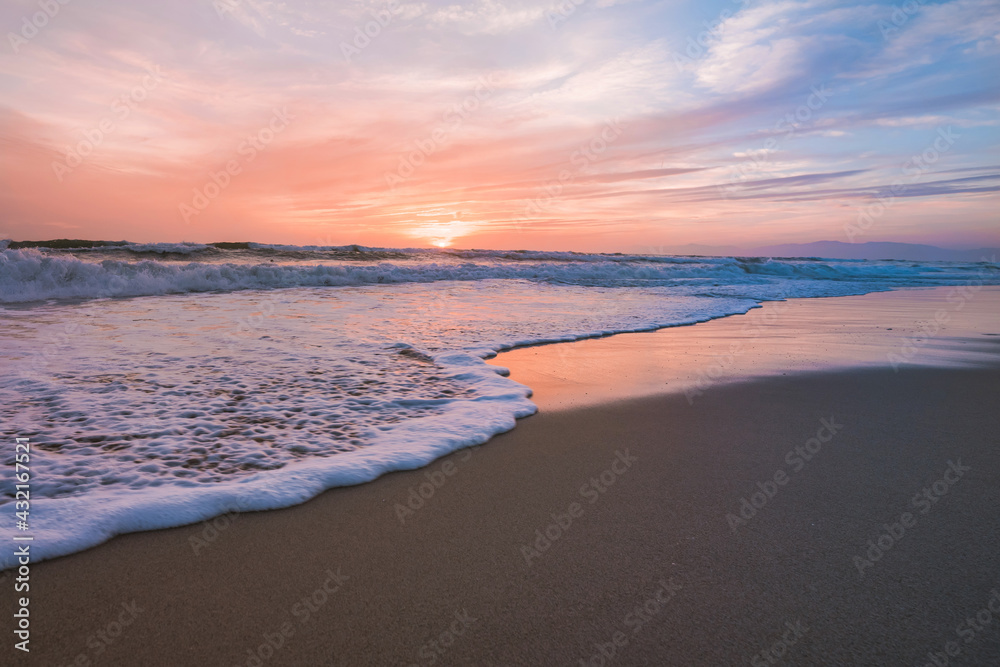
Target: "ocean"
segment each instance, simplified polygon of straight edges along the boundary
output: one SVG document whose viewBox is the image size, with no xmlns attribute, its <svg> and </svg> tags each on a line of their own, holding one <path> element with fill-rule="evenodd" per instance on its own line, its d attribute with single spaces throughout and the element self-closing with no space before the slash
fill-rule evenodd
<svg viewBox="0 0 1000 667">
<path fill-rule="evenodd" d="M 852 295 L 918 287 L 1000 283 L 1000 267 L 994 262 L 967 263 L 636 255 L 557 252 L 306 247 L 235 243 L 231 244 L 127 244 L 68 249 L 4 248 L 0 251 L 0 405 L 5 443 L 0 459 L 13 469 L 15 438 L 31 438 L 30 493 L 34 561 L 80 551 L 122 533 L 189 524 L 227 512 L 275 509 L 300 503 L 329 488 L 367 482 L 389 471 L 418 468 L 449 452 L 482 443 L 535 411 L 529 390 L 483 360 L 509 348 L 690 324 L 742 313 L 771 300 Z M 15 481 L 12 474 L 0 477 L 0 512 L 13 512 Z M 15 564 L 11 551 L 0 554 L 0 569 Z"/>
</svg>

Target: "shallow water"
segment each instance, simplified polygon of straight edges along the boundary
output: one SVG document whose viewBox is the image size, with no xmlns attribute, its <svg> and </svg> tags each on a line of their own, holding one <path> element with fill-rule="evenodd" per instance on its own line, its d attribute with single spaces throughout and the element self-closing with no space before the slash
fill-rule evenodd
<svg viewBox="0 0 1000 667">
<path fill-rule="evenodd" d="M 993 265 L 741 260 L 730 258 L 650 258 L 552 253 L 508 259 L 497 253 L 423 254 L 392 265 L 386 251 L 366 260 L 326 258 L 323 263 L 271 265 L 110 259 L 100 254 L 6 250 L 0 272 L 5 305 L 0 326 L 0 407 L 4 440 L 31 437 L 31 512 L 36 558 L 46 558 L 92 546 L 117 533 L 185 524 L 232 509 L 269 509 L 299 503 L 329 487 L 365 482 L 391 470 L 419 467 L 450 451 L 483 442 L 535 410 L 527 388 L 503 376 L 482 360 L 510 347 L 691 323 L 746 312 L 769 299 L 856 294 L 919 285 L 1000 282 Z M 319 277 L 359 277 L 361 283 L 286 287 Z M 13 499 L 14 479 L 8 475 L 0 480 L 0 507 Z M 13 444 L 1 456 L 6 464 L 14 460 Z M 107 298 L 146 290 L 150 296 Z M 379 275 L 393 280 L 364 282 Z"/>
</svg>

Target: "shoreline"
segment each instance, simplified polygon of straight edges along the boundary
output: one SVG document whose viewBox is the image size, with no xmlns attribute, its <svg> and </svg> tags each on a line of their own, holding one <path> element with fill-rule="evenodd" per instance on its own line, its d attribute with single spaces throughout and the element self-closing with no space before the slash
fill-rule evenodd
<svg viewBox="0 0 1000 667">
<path fill-rule="evenodd" d="M 873 664 L 886 656 L 909 665 L 953 638 L 955 619 L 977 611 L 1000 583 L 1000 533 L 994 521 L 1000 454 L 990 436 L 1000 425 L 995 406 L 1000 372 L 992 369 L 902 369 L 813 373 L 713 387 L 692 407 L 678 394 L 540 414 L 483 446 L 449 455 L 422 470 L 390 474 L 363 486 L 335 488 L 298 507 L 229 517 L 223 521 L 122 536 L 93 549 L 33 566 L 33 653 L 23 664 L 70 664 L 81 654 L 98 664 L 88 640 L 131 608 L 143 610 L 99 656 L 107 664 L 254 666 L 251 653 L 284 635 L 267 664 L 429 664 L 433 653 L 437 664 L 577 664 L 612 643 L 618 665 L 741 663 L 780 640 L 787 622 L 809 628 L 790 654 L 798 664 Z M 907 511 L 917 521 L 860 576 L 856 562 Z M 941 493 L 926 516 L 911 499 L 949 474 L 949 461 L 970 469 Z M 962 655 L 994 660 L 1000 636 L 982 632 Z M 790 454 L 814 437 L 829 440 L 800 468 Z M 726 515 L 740 515 L 743 499 L 760 505 L 759 491 L 770 497 L 734 531 Z M 783 469 L 790 481 L 769 485 Z M 440 640 L 453 626 L 462 635 Z M 830 421 L 837 432 L 820 431 Z"/>
<path fill-rule="evenodd" d="M 994 439 L 1000 370 L 994 356 L 989 368 L 857 368 L 799 372 L 711 384 L 690 403 L 682 392 L 642 395 L 643 382 L 631 398 L 559 407 L 559 395 L 536 389 L 541 411 L 483 445 L 454 452 L 418 470 L 388 474 L 360 486 L 332 488 L 298 507 L 224 516 L 199 524 L 119 536 L 99 546 L 32 566 L 32 653 L 18 664 L 256 665 L 260 664 L 432 664 L 520 664 L 596 664 L 603 647 L 619 665 L 740 663 L 786 640 L 789 661 L 812 664 L 920 660 L 953 638 L 955 621 L 989 603 L 991 587 L 1000 587 L 1000 534 L 993 516 L 1000 480 L 1000 457 Z M 667 339 L 690 326 L 622 336 L 646 337 L 642 345 L 615 342 L 619 335 L 576 343 L 598 364 L 592 343 L 623 346 L 611 360 L 642 353 L 635 365 L 647 364 L 655 336 Z M 961 647 L 965 658 L 996 659 L 1000 636 L 985 630 Z M 902 528 L 904 534 L 861 570 L 853 558 L 867 559 L 867 544 Z M 548 345 L 533 348 L 562 363 L 582 356 Z M 934 495 L 926 515 L 912 501 L 925 487 Z M 11 580 L 0 583 L 10 597 Z"/>
<path fill-rule="evenodd" d="M 553 344 L 530 345 L 504 350 L 486 362 L 509 371 L 511 377 L 532 389 L 531 399 L 542 410 L 556 410 L 666 393 L 682 393 L 693 401 L 710 386 L 796 373 L 862 368 L 945 367 L 990 364 L 1000 350 L 1000 286 L 961 286 L 909 288 L 854 296 L 796 298 L 766 302 L 744 314 L 734 314 L 694 324 L 665 327 L 648 331 L 626 332 Z"/>
<path fill-rule="evenodd" d="M 1000 311 L 1000 285 L 906 289 L 843 297 L 798 298 L 766 302 L 746 313 L 723 316 L 701 322 L 564 341 L 551 349 L 547 344 L 524 345 L 505 350 L 482 362 L 520 384 L 534 403 L 524 400 L 516 415 L 493 415 L 488 435 L 476 434 L 465 442 L 488 440 L 517 426 L 517 421 L 535 411 L 594 405 L 642 396 L 683 392 L 690 405 L 710 386 L 796 372 L 885 365 L 888 360 L 896 368 L 909 362 L 955 365 L 993 360 L 1000 341 L 975 333 L 996 324 L 994 313 Z M 88 531 L 69 540 L 60 535 L 49 544 L 43 531 L 34 544 L 35 562 L 74 554 L 136 530 L 160 530 L 196 523 L 230 511 L 266 511 L 299 505 L 332 488 L 368 483 L 387 473 L 426 467 L 455 447 L 451 445 L 420 453 L 420 464 L 409 454 L 402 463 L 368 447 L 336 456 L 340 467 L 328 469 L 320 458 L 278 471 L 265 478 L 246 479 L 244 486 L 218 490 L 191 503 L 185 493 L 146 497 L 111 493 L 102 499 L 105 508 L 120 508 L 95 517 L 88 512 L 86 498 L 68 498 L 56 506 L 45 499 L 35 504 L 35 518 L 43 525 L 80 515 L 89 525 Z M 899 345 L 900 334 L 919 330 L 921 318 L 933 320 L 935 312 L 946 320 L 934 329 L 934 345 L 918 344 L 910 358 Z M 284 481 L 297 481 L 289 494 L 274 494 Z M 0 565 L 9 567 L 15 563 L 10 554 L 0 557 Z M 790 340 L 790 335 L 811 337 L 808 344 Z M 895 326 L 876 326 L 877 317 Z M 826 352 L 817 359 L 817 348 Z"/>
</svg>

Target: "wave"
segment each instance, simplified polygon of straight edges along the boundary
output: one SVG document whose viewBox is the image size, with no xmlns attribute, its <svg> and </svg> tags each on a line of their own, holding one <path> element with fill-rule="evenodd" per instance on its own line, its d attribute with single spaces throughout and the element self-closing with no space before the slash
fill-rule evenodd
<svg viewBox="0 0 1000 667">
<path fill-rule="evenodd" d="M 510 260 L 510 252 L 476 251 L 431 254 L 426 251 L 351 249 L 337 248 L 342 254 L 378 252 L 378 260 L 355 261 L 352 257 L 332 256 L 321 262 L 255 261 L 242 263 L 193 261 L 181 262 L 152 259 L 126 261 L 117 259 L 85 260 L 76 255 L 44 253 L 36 249 L 7 249 L 0 252 L 0 303 L 25 303 L 57 299 L 92 299 L 190 293 L 305 287 L 356 286 L 389 283 L 413 283 L 507 279 L 602 287 L 690 285 L 738 285 L 780 279 L 864 282 L 890 289 L 907 286 L 956 284 L 976 275 L 990 283 L 1000 277 L 996 264 L 930 262 L 732 258 L 583 255 L 567 253 L 530 253 L 530 259 Z M 176 252 L 176 244 L 157 244 L 157 252 Z M 282 247 L 252 248 L 251 252 L 284 251 Z M 383 253 L 391 253 L 396 261 L 382 261 Z"/>
<path fill-rule="evenodd" d="M 416 468 L 454 449 L 482 443 L 533 411 L 529 390 L 481 360 L 511 347 L 682 325 L 749 311 L 767 299 L 837 296 L 920 286 L 1000 283 L 997 264 L 971 263 L 671 256 L 475 250 L 440 250 L 246 244 L 138 244 L 55 249 L 9 248 L 0 250 L 0 304 L 30 304 L 3 309 L 4 355 L 0 355 L 0 432 L 34 437 L 32 507 L 43 528 L 35 533 L 39 559 L 71 553 L 125 532 L 182 525 L 230 510 L 264 510 L 296 504 L 332 486 L 362 483 L 389 471 Z M 207 292 L 191 297 L 50 304 L 46 302 Z M 0 508 L 13 497 L 13 482 L 0 479 Z M 13 563 L 0 553 L 0 570 Z"/>
</svg>

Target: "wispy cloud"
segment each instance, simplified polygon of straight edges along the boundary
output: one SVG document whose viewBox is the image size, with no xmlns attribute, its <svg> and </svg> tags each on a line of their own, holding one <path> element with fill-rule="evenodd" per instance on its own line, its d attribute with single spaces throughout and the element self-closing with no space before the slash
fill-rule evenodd
<svg viewBox="0 0 1000 667">
<path fill-rule="evenodd" d="M 938 129 L 951 127 L 961 136 L 904 195 L 879 230 L 930 238 L 937 232 L 928 212 L 954 210 L 939 233 L 966 229 L 990 242 L 984 218 L 998 203 L 995 162 L 1000 116 L 1000 4 L 987 0 L 923 3 L 903 20 L 892 3 L 829 0 L 732 2 L 718 28 L 702 36 L 721 14 L 702 3 L 584 2 L 554 31 L 546 19 L 550 4 L 493 0 L 411 2 L 363 0 L 332 4 L 313 0 L 220 0 L 216 2 L 139 5 L 118 0 L 93 0 L 86 5 L 68 2 L 47 26 L 0 52 L 0 209 L 7 234 L 30 238 L 40 229 L 71 228 L 91 237 L 173 240 L 179 221 L 176 206 L 210 178 L 277 109 L 287 107 L 296 118 L 205 211 L 184 238 L 207 240 L 234 238 L 310 243 L 333 234 L 342 242 L 396 245 L 416 242 L 609 250 L 668 237 L 672 244 L 705 241 L 706 228 L 732 236 L 733 242 L 805 241 L 837 235 L 854 205 L 890 183 L 906 161 L 928 149 Z M 107 116 L 115 121 L 82 164 L 60 183 L 52 165 L 81 146 Z M 0 24 L 16 35 L 38 6 L 26 0 L 0 6 Z M 115 100 L 129 99 L 152 67 L 167 75 L 122 117 Z M 556 186 L 560 192 L 534 219 L 523 220 L 525 205 Z M 591 159 L 581 157 L 601 145 L 601 127 L 614 120 L 624 131 Z M 399 172 L 401 159 L 415 167 L 403 184 L 388 188 L 385 175 Z M 701 52 L 677 66 L 691 39 Z M 491 81 L 488 97 L 473 94 L 482 79 Z M 819 88 L 830 92 L 820 105 L 810 96 Z M 360 52 L 345 60 L 342 42 Z"/>
</svg>

